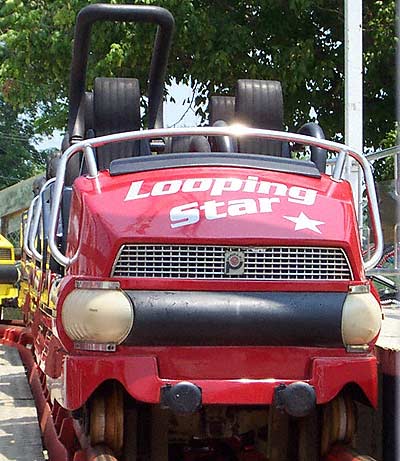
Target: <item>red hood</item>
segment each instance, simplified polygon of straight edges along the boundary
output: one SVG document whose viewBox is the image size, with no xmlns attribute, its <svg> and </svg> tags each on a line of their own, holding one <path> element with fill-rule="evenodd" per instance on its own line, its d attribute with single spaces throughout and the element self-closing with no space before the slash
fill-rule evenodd
<svg viewBox="0 0 400 461">
<path fill-rule="evenodd" d="M 193 167 L 149 171 L 110 177 L 109 172 L 102 172 L 97 181 L 81 177 L 75 182 L 69 233 L 69 251 L 74 251 L 80 245 L 80 257 L 71 272 L 75 273 L 108 276 L 116 254 L 123 243 L 162 243 L 256 245 L 284 245 L 341 246 L 347 251 L 356 279 L 360 276 L 361 264 L 357 227 L 350 186 L 347 182 L 336 182 L 324 175 L 320 178 L 270 171 L 229 167 Z"/>
</svg>

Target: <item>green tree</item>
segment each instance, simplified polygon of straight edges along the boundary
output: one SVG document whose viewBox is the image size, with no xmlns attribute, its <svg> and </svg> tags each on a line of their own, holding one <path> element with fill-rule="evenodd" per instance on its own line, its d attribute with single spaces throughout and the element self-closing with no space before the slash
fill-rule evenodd
<svg viewBox="0 0 400 461">
<path fill-rule="evenodd" d="M 320 123 L 331 138 L 343 133 L 344 65 L 343 41 L 344 37 L 343 1 L 325 0 L 145 0 L 145 4 L 156 4 L 168 8 L 175 16 L 177 25 L 169 68 L 169 78 L 175 77 L 178 82 L 191 82 L 198 92 L 197 111 L 210 93 L 232 93 L 237 78 L 279 79 L 283 83 L 286 123 L 291 129 L 310 119 L 310 109 L 314 107 Z M 10 51 L 0 64 L 0 83 L 7 101 L 35 116 L 37 132 L 44 133 L 66 126 L 66 102 L 73 31 L 76 13 L 84 6 L 94 1 L 78 0 L 5 0 L 0 10 L 0 39 Z M 367 146 L 378 147 L 389 131 L 393 129 L 395 118 L 395 0 L 364 0 L 364 63 L 365 140 Z M 146 26 L 134 27 L 130 25 L 98 24 L 94 29 L 88 79 L 89 86 L 95 75 L 110 76 L 133 76 L 139 78 L 144 90 L 154 30 Z"/>
<path fill-rule="evenodd" d="M 39 153 L 31 142 L 34 137 L 33 129 L 29 122 L 18 116 L 16 111 L 0 97 L 0 162 L 1 166 L 0 177 L 0 189 L 4 188 L 18 182 L 42 171 L 45 167 L 45 152 Z"/>
</svg>

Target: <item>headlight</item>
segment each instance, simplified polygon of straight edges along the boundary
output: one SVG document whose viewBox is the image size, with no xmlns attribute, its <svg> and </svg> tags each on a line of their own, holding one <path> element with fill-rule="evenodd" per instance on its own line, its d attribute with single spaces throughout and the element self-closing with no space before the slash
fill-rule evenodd
<svg viewBox="0 0 400 461">
<path fill-rule="evenodd" d="M 75 289 L 67 295 L 63 304 L 61 318 L 66 334 L 74 341 L 84 341 L 96 343 L 109 343 L 120 344 L 127 336 L 132 328 L 134 317 L 133 307 L 129 299 L 122 291 L 109 289 Z"/>
<path fill-rule="evenodd" d="M 342 313 L 342 337 L 344 345 L 364 345 L 369 343 L 378 333 L 381 327 L 382 316 L 380 306 L 376 299 L 369 291 L 369 287 L 365 286 L 353 287 L 362 291 L 363 287 L 365 292 L 350 292 L 347 296 L 344 303 Z"/>
</svg>

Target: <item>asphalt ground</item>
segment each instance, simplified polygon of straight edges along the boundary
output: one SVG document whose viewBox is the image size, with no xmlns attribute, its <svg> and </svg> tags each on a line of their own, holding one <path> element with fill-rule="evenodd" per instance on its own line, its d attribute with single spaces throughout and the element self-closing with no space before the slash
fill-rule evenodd
<svg viewBox="0 0 400 461">
<path fill-rule="evenodd" d="M 9 346 L 1 345 L 0 348 L 0 461 L 44 461 L 40 432 L 35 405 L 27 379 L 24 367 L 22 363 L 17 349 Z"/>
<path fill-rule="evenodd" d="M 400 351 L 400 307 L 397 306 L 392 308 L 386 308 L 383 310 L 384 314 L 384 319 L 382 323 L 382 329 L 378 341 L 377 345 L 385 349 L 390 349 Z"/>
</svg>

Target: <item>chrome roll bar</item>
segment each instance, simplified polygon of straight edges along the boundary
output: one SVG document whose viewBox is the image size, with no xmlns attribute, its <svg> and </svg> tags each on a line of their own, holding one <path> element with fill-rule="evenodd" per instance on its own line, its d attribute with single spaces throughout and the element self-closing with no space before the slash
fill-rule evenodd
<svg viewBox="0 0 400 461">
<path fill-rule="evenodd" d="M 52 184 L 56 181 L 56 178 L 51 178 L 43 185 L 38 196 L 36 196 L 34 200 L 36 204 L 34 212 L 30 216 L 28 211 L 27 226 L 29 222 L 29 234 L 27 237 L 27 245 L 28 251 L 26 250 L 25 245 L 25 234 L 24 237 L 24 248 L 30 257 L 34 256 L 38 261 L 42 262 L 42 255 L 36 250 L 35 241 L 37 235 L 42 209 L 43 197 L 44 193 L 48 188 Z M 28 252 L 29 250 L 30 254 Z"/>
<path fill-rule="evenodd" d="M 390 148 L 385 149 L 377 152 L 367 153 L 366 155 L 367 159 L 371 162 L 385 158 L 390 157 L 394 157 L 395 183 L 395 193 L 398 198 L 400 195 L 400 187 L 398 179 L 400 172 L 400 145 L 397 145 Z"/>
<path fill-rule="evenodd" d="M 365 154 L 366 157 L 370 162 L 392 156 L 400 155 L 400 145 L 399 145 L 378 151 L 376 151 L 369 153 Z"/>
<path fill-rule="evenodd" d="M 31 225 L 33 213 L 35 209 L 39 196 L 35 196 L 32 201 L 29 208 L 26 222 L 24 232 L 23 244 L 23 248 L 25 252 L 30 258 L 33 256 L 32 252 L 29 247 L 29 235 L 31 231 Z"/>
<path fill-rule="evenodd" d="M 63 266 L 69 266 L 77 259 L 78 251 L 69 257 L 61 253 L 57 246 L 56 237 L 67 163 L 70 158 L 79 152 L 83 152 L 88 169 L 88 177 L 96 180 L 98 173 L 93 149 L 110 143 L 148 139 L 155 139 L 174 136 L 194 136 L 198 135 L 205 136 L 258 137 L 264 139 L 290 142 L 323 148 L 340 154 L 341 160 L 336 166 L 332 176 L 336 180 L 340 180 L 342 176 L 342 165 L 345 159 L 349 156 L 356 160 L 363 170 L 368 198 L 368 202 L 375 244 L 375 249 L 370 258 L 364 264 L 366 270 L 372 269 L 380 260 L 383 252 L 383 238 L 377 198 L 370 164 L 362 154 L 349 147 L 339 143 L 297 134 L 277 131 L 248 128 L 241 125 L 232 125 L 225 127 L 175 128 L 145 130 L 114 134 L 82 141 L 73 145 L 64 152 L 59 163 L 54 189 L 51 208 L 49 238 L 50 251 L 55 259 Z"/>
</svg>

